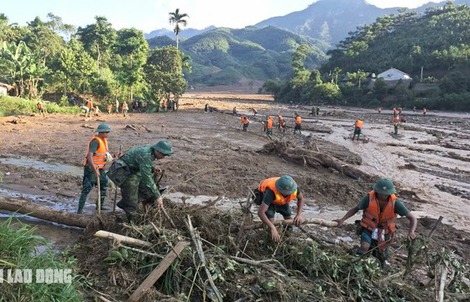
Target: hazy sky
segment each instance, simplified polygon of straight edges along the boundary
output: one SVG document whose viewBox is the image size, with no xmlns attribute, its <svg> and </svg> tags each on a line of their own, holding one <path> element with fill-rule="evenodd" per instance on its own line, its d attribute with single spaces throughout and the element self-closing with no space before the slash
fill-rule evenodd
<svg viewBox="0 0 470 302">
<path fill-rule="evenodd" d="M 172 29 L 168 22 L 170 12 L 174 12 L 176 8 L 180 8 L 180 13 L 188 13 L 188 27 L 200 29 L 213 25 L 219 27 L 242 28 L 248 25 L 252 25 L 273 16 L 281 16 L 296 11 L 303 10 L 316 1 L 312 0 L 183 0 L 136 0 L 132 1 L 126 0 L 1 0 L 0 12 L 6 15 L 11 23 L 16 23 L 23 25 L 32 20 L 37 16 L 46 22 L 48 12 L 61 17 L 64 23 L 82 27 L 95 22 L 94 16 L 104 16 L 117 29 L 134 27 L 147 33 L 155 29 L 165 28 Z M 413 8 L 429 2 L 440 2 L 436 0 L 366 0 L 371 4 L 382 8 L 399 6 Z"/>
</svg>

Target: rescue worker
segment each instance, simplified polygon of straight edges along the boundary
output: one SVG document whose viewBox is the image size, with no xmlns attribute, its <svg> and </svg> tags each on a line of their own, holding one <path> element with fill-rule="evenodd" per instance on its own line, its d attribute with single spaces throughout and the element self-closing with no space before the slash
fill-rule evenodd
<svg viewBox="0 0 470 302">
<path fill-rule="evenodd" d="M 253 113 L 253 115 L 256 115 L 258 113 L 256 109 L 255 108 L 251 108 L 251 109 Z"/>
<path fill-rule="evenodd" d="M 116 205 L 125 211 L 127 216 L 128 220 L 132 220 L 138 208 L 139 201 L 146 206 L 150 205 L 159 207 L 163 207 L 163 199 L 154 178 L 154 174 L 153 161 L 162 159 L 173 154 L 173 150 L 171 142 L 167 140 L 160 140 L 153 145 L 146 145 L 135 147 L 124 154 L 116 161 L 127 168 L 130 174 L 120 187 L 122 198 Z"/>
<path fill-rule="evenodd" d="M 315 106 L 313 106 L 310 113 L 307 115 L 311 116 L 315 116 L 316 114 L 316 110 Z"/>
<path fill-rule="evenodd" d="M 357 232 L 361 239 L 360 246 L 356 253 L 361 256 L 368 254 L 371 250 L 373 256 L 379 259 L 382 268 L 388 265 L 389 247 L 395 236 L 397 215 L 404 216 L 409 220 L 408 239 L 412 240 L 416 237 L 415 232 L 417 225 L 417 218 L 407 209 L 402 200 L 397 198 L 395 194 L 396 190 L 391 180 L 387 179 L 381 179 L 373 186 L 373 190 L 360 201 L 358 205 L 352 208 L 340 219 L 333 220 L 338 223 L 338 227 L 342 225 L 346 220 L 356 214 L 360 209 L 364 212 L 361 220 L 360 220 Z"/>
<path fill-rule="evenodd" d="M 266 134 L 269 136 L 273 135 L 272 134 L 273 127 L 274 121 L 273 123 L 273 118 L 272 116 L 268 116 L 268 118 L 266 122 Z"/>
<path fill-rule="evenodd" d="M 301 126 L 302 120 L 301 116 L 297 113 L 295 113 L 295 119 L 294 134 L 295 134 L 298 129 L 299 133 L 300 135 L 301 133 Z"/>
<path fill-rule="evenodd" d="M 81 214 L 85 205 L 88 194 L 90 193 L 93 187 L 97 185 L 98 179 L 100 183 L 100 193 L 101 209 L 104 210 L 104 203 L 107 191 L 108 178 L 107 177 L 104 168 L 108 161 L 112 161 L 112 157 L 109 153 L 107 139 L 111 129 L 109 125 L 105 123 L 101 123 L 97 128 L 94 136 L 90 139 L 83 163 L 84 169 L 83 186 L 79 200 L 77 213 Z"/>
<path fill-rule="evenodd" d="M 359 119 L 357 121 L 356 119 L 354 133 L 352 138 L 353 142 L 357 134 L 357 140 L 361 139 L 360 138 L 361 130 L 363 126 L 363 121 Z"/>
<path fill-rule="evenodd" d="M 45 117 L 45 108 L 44 104 L 40 101 L 38 101 L 36 105 L 38 112 L 39 113 L 44 117 Z"/>
<path fill-rule="evenodd" d="M 122 112 L 124 117 L 126 117 L 128 112 L 128 105 L 126 101 L 123 101 L 122 104 Z"/>
<path fill-rule="evenodd" d="M 106 109 L 109 115 L 110 113 L 111 115 L 112 109 L 112 104 L 107 104 Z"/>
<path fill-rule="evenodd" d="M 258 215 L 264 224 L 269 228 L 272 240 L 276 242 L 280 241 L 280 236 L 278 231 L 274 224 L 273 224 L 275 213 L 280 213 L 284 219 L 291 219 L 292 217 L 290 202 L 296 199 L 297 201 L 297 213 L 294 219 L 294 224 L 298 226 L 302 223 L 302 212 L 304 203 L 302 194 L 296 183 L 291 176 L 287 175 L 282 175 L 284 176 L 268 178 L 260 182 L 256 191 L 258 195 L 256 197 L 255 202 L 259 204 Z"/>
<path fill-rule="evenodd" d="M 91 99 L 86 101 L 86 106 L 88 109 L 87 114 L 85 116 L 86 118 L 88 113 L 88 117 L 91 117 L 93 109 L 94 109 L 92 100 Z"/>
<path fill-rule="evenodd" d="M 246 132 L 249 125 L 249 121 L 247 117 L 244 115 L 242 115 L 241 118 L 242 125 L 243 127 L 243 131 Z"/>
<path fill-rule="evenodd" d="M 397 111 L 396 115 L 395 113 L 392 119 L 392 123 L 394 127 L 394 134 L 397 135 L 398 135 L 398 126 L 400 122 L 400 116 Z"/>
<path fill-rule="evenodd" d="M 238 108 L 234 107 L 233 108 L 232 114 L 234 115 L 238 115 L 237 109 Z"/>
<path fill-rule="evenodd" d="M 278 117 L 278 128 L 279 128 L 281 132 L 285 132 L 286 124 L 286 122 L 282 115 L 279 114 Z"/>
<path fill-rule="evenodd" d="M 119 114 L 117 113 L 119 113 L 119 109 L 120 105 L 119 101 L 116 97 L 115 104 L 115 113 Z"/>
</svg>

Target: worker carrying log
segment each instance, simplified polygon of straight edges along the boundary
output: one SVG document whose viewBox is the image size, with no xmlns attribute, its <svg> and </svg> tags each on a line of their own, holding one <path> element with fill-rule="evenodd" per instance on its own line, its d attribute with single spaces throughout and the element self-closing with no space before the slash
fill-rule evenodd
<svg viewBox="0 0 470 302">
<path fill-rule="evenodd" d="M 352 138 L 353 142 L 356 136 L 357 134 L 357 140 L 361 139 L 360 138 L 361 130 L 363 126 L 363 121 L 359 119 L 357 119 L 354 126 L 355 126 L 353 136 Z"/>
<path fill-rule="evenodd" d="M 276 242 L 280 241 L 280 236 L 276 227 L 273 223 L 275 214 L 280 213 L 284 219 L 291 219 L 292 213 L 290 204 L 293 200 L 297 200 L 297 213 L 294 219 L 294 224 L 298 226 L 302 223 L 302 212 L 304 204 L 302 193 L 296 183 L 291 176 L 287 175 L 282 175 L 284 176 L 268 178 L 260 182 L 257 189 L 254 190 L 254 202 L 259 205 L 258 212 L 258 216 L 262 221 L 270 230 L 272 240 Z"/>
<path fill-rule="evenodd" d="M 109 133 L 111 130 L 110 126 L 106 123 L 102 123 L 97 128 L 94 136 L 89 141 L 83 164 L 84 167 L 83 186 L 79 200 L 77 213 L 81 215 L 88 195 L 91 191 L 93 187 L 98 185 L 98 181 L 99 179 L 100 199 L 100 206 L 103 211 L 107 188 L 108 180 L 104 168 L 107 162 L 113 161 L 108 149 L 108 144 L 107 140 Z M 98 202 L 97 204 L 97 210 L 98 208 Z"/>
<path fill-rule="evenodd" d="M 363 216 L 360 221 L 356 221 L 357 227 L 357 233 L 361 238 L 360 246 L 357 252 L 357 256 L 369 255 L 371 250 L 374 257 L 378 258 L 381 264 L 382 268 L 386 268 L 389 264 L 387 260 L 389 255 L 389 247 L 395 236 L 397 215 L 404 216 L 409 220 L 408 239 L 412 240 L 416 237 L 415 232 L 417 225 L 417 218 L 407 208 L 402 200 L 397 198 L 395 194 L 396 190 L 391 180 L 387 179 L 380 179 L 373 187 L 373 189 L 360 201 L 358 205 L 352 208 L 340 219 L 333 220 L 340 226 L 349 218 L 356 214 L 359 210 L 363 210 Z"/>
<path fill-rule="evenodd" d="M 125 211 L 128 220 L 132 221 L 138 208 L 138 204 L 142 202 L 144 206 L 152 206 L 163 207 L 163 199 L 155 179 L 154 174 L 153 161 L 162 159 L 173 154 L 173 150 L 171 142 L 167 140 L 159 140 L 156 144 L 149 146 L 150 145 L 138 146 L 128 151 L 123 156 L 113 163 L 108 172 L 108 176 L 115 184 L 121 188 L 122 199 L 116 205 Z"/>
</svg>

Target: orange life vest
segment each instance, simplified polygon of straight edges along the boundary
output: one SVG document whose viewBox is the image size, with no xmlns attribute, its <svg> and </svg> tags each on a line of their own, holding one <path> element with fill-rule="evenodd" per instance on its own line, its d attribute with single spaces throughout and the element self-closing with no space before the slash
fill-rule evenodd
<svg viewBox="0 0 470 302">
<path fill-rule="evenodd" d="M 267 129 L 272 129 L 273 127 L 273 121 L 272 117 L 269 117 L 267 121 Z"/>
<path fill-rule="evenodd" d="M 87 163 L 87 156 L 90 151 L 89 150 L 90 145 L 93 140 L 97 140 L 98 142 L 98 148 L 94 154 L 93 155 L 93 161 L 95 165 L 96 166 L 100 169 L 102 169 L 106 164 L 106 154 L 108 151 L 108 147 L 107 140 L 96 135 L 90 139 L 87 149 L 83 165 L 85 166 Z"/>
<path fill-rule="evenodd" d="M 296 124 L 299 125 L 301 124 L 302 118 L 300 116 L 296 116 L 295 121 Z"/>
<path fill-rule="evenodd" d="M 275 182 L 281 177 L 272 177 L 274 178 L 269 178 L 264 180 L 259 183 L 258 189 L 259 191 L 264 193 L 268 187 L 270 189 L 274 192 L 275 196 L 273 203 L 277 205 L 284 205 L 297 198 L 297 190 L 289 196 L 285 197 L 278 191 L 275 185 Z"/>
<path fill-rule="evenodd" d="M 247 118 L 243 116 L 241 118 L 242 123 L 245 125 L 249 123 L 249 122 L 248 118 Z"/>
<path fill-rule="evenodd" d="M 86 107 L 90 108 L 89 109 L 93 108 L 93 106 L 92 101 L 87 101 Z"/>
<path fill-rule="evenodd" d="M 128 110 L 128 106 L 126 102 L 123 102 L 122 106 L 122 110 Z"/>
<path fill-rule="evenodd" d="M 394 212 L 395 206 L 396 195 L 391 194 L 385 208 L 381 213 L 380 206 L 379 202 L 376 197 L 376 192 L 373 190 L 369 192 L 369 203 L 368 208 L 363 211 L 363 216 L 360 225 L 364 228 L 372 232 L 375 228 L 384 229 L 384 234 L 388 234 L 394 235 L 396 227 L 395 221 L 396 223 L 397 214 Z"/>
<path fill-rule="evenodd" d="M 355 127 L 358 128 L 362 128 L 363 124 L 363 121 L 359 120 L 357 120 L 355 124 Z"/>
</svg>

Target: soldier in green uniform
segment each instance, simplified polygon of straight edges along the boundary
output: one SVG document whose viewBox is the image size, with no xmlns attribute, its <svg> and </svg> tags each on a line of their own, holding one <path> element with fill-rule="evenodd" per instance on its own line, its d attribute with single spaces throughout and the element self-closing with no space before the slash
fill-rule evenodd
<svg viewBox="0 0 470 302">
<path fill-rule="evenodd" d="M 154 179 L 154 175 L 153 160 L 160 159 L 173 154 L 172 144 L 167 140 L 159 140 L 156 144 L 140 146 L 134 148 L 125 153 L 122 157 L 117 160 L 121 165 L 125 166 L 129 173 L 128 178 L 120 185 L 122 198 L 116 205 L 125 211 L 130 221 L 137 210 L 139 201 L 146 204 L 156 205 L 159 207 L 163 207 L 163 201 L 158 187 Z"/>
</svg>

